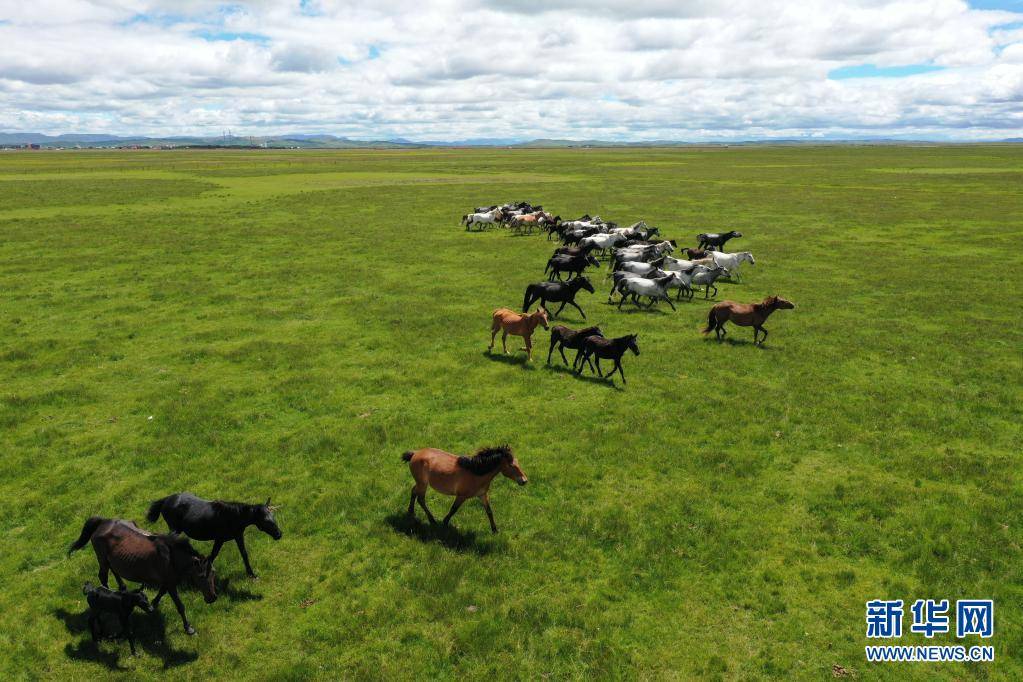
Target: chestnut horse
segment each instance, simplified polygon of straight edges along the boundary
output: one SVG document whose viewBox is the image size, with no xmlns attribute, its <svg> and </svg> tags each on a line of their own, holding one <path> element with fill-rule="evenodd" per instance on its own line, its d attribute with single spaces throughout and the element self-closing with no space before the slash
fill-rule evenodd
<svg viewBox="0 0 1023 682">
<path fill-rule="evenodd" d="M 402 460 L 409 463 L 409 467 L 415 481 L 408 509 L 408 516 L 413 517 L 417 500 L 432 525 L 437 522 L 426 505 L 425 497 L 428 487 L 446 495 L 455 497 L 454 503 L 442 523 L 446 526 L 465 500 L 475 497 L 480 499 L 487 514 L 493 534 L 498 532 L 493 516 L 488 493 L 492 480 L 500 473 L 524 486 L 528 480 L 508 445 L 501 446 L 482 448 L 471 457 L 459 456 L 434 448 L 424 448 L 403 453 Z"/>
<path fill-rule="evenodd" d="M 108 573 L 112 571 L 121 591 L 126 591 L 125 579 L 158 588 L 158 593 L 152 604 L 155 609 L 165 592 L 170 595 L 181 617 L 186 634 L 194 635 L 195 631 L 189 623 L 177 591 L 177 586 L 187 578 L 202 593 L 207 604 L 217 600 L 215 584 L 215 572 L 210 561 L 198 553 L 184 536 L 154 534 L 141 529 L 132 521 L 93 516 L 86 520 L 79 537 L 68 549 L 69 555 L 91 541 L 99 563 L 99 579 L 104 587 L 108 587 Z"/>
<path fill-rule="evenodd" d="M 531 337 L 537 326 L 541 324 L 546 331 L 549 327 L 548 313 L 545 308 L 541 307 L 532 313 L 518 313 L 506 308 L 500 308 L 494 311 L 492 319 L 492 336 L 488 351 L 493 349 L 495 337 L 499 330 L 503 330 L 502 345 L 504 352 L 508 354 L 506 339 L 509 334 L 523 337 L 525 344 L 523 350 L 527 351 L 528 359 L 531 360 Z"/>
<path fill-rule="evenodd" d="M 768 334 L 762 325 L 775 310 L 782 309 L 792 309 L 796 306 L 791 302 L 776 296 L 770 296 L 760 303 L 750 304 L 742 304 L 731 301 L 724 301 L 713 306 L 709 314 L 708 325 L 701 333 L 706 334 L 714 330 L 718 339 L 722 341 L 727 332 L 724 328 L 725 323 L 730 321 L 739 326 L 752 326 L 754 330 L 754 345 L 758 343 L 758 333 L 764 334 L 759 342 L 762 346 Z"/>
</svg>

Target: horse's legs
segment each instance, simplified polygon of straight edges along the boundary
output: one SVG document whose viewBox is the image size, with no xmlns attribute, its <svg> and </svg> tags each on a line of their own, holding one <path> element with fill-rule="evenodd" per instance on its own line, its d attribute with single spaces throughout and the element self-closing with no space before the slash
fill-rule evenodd
<svg viewBox="0 0 1023 682">
<path fill-rule="evenodd" d="M 664 300 L 668 303 L 672 310 L 675 311 L 677 310 L 673 304 L 670 300 L 666 293 L 664 296 Z"/>
<path fill-rule="evenodd" d="M 532 334 L 528 333 L 523 336 L 525 343 L 524 349 L 527 353 L 527 361 L 531 361 L 531 354 L 532 350 L 531 339 L 531 335 Z"/>
<path fill-rule="evenodd" d="M 766 340 L 768 334 L 767 330 L 760 326 L 755 326 L 754 331 L 755 329 L 755 338 L 757 330 L 763 335 L 760 339 L 760 345 L 763 345 Z"/>
<path fill-rule="evenodd" d="M 416 493 L 416 487 L 414 486 L 411 493 L 407 516 L 414 519 L 415 512 L 414 511 L 417 494 Z"/>
<path fill-rule="evenodd" d="M 505 354 L 508 354 L 508 352 L 506 344 L 506 340 L 508 335 L 508 331 L 507 330 L 503 330 L 502 339 L 502 347 Z"/>
<path fill-rule="evenodd" d="M 560 353 L 563 360 L 563 364 L 568 365 L 567 358 L 564 353 L 564 346 L 563 344 L 559 346 L 559 353 Z"/>
<path fill-rule="evenodd" d="M 160 601 L 166 592 L 165 588 L 161 587 L 158 592 L 152 603 L 154 610 L 158 607 Z"/>
<path fill-rule="evenodd" d="M 484 493 L 480 498 L 489 520 L 492 531 L 495 535 L 498 531 L 491 508 L 488 493 Z"/>
<path fill-rule="evenodd" d="M 600 364 L 600 356 L 594 354 L 596 365 L 595 373 L 599 376 L 601 376 L 602 372 Z M 591 368 L 592 370 L 592 365 Z"/>
<path fill-rule="evenodd" d="M 492 350 L 496 336 L 496 335 L 500 328 L 500 324 L 495 320 L 492 326 L 492 335 L 490 344 L 488 347 L 488 351 Z"/>
<path fill-rule="evenodd" d="M 622 296 L 618 304 L 618 308 L 620 311 L 623 304 L 626 299 L 627 295 L 625 292 L 619 292 L 623 295 Z"/>
<path fill-rule="evenodd" d="M 550 337 L 550 344 L 548 356 L 547 361 L 548 366 L 551 360 L 552 354 L 558 340 L 554 334 L 552 333 Z"/>
<path fill-rule="evenodd" d="M 130 612 L 126 614 L 122 613 L 120 617 L 122 629 L 121 636 L 128 639 L 132 656 L 137 655 L 133 634 L 130 623 Z"/>
<path fill-rule="evenodd" d="M 431 524 L 436 524 L 436 520 L 426 505 L 425 496 L 425 490 L 417 494 L 417 499 L 421 507 L 426 514 Z"/>
<path fill-rule="evenodd" d="M 102 639 L 102 623 L 98 615 L 95 611 L 90 611 L 88 618 L 88 625 L 93 643 L 101 639 Z"/>
<path fill-rule="evenodd" d="M 621 376 L 624 385 L 626 382 L 622 365 L 618 357 L 615 361 L 616 368 Z M 612 376 L 614 372 L 612 369 Z"/>
<path fill-rule="evenodd" d="M 244 542 L 244 535 L 242 533 L 235 539 L 244 563 L 248 575 L 253 578 L 257 577 L 251 567 L 247 551 Z"/>
<path fill-rule="evenodd" d="M 109 564 L 103 559 L 98 557 L 99 561 L 99 571 L 98 576 L 100 581 L 104 588 L 109 588 L 108 582 L 109 580 L 108 574 L 109 572 Z"/>
<path fill-rule="evenodd" d="M 450 520 L 454 515 L 466 499 L 467 498 L 459 496 L 455 498 L 455 499 L 451 508 L 448 513 L 445 517 L 442 523 L 445 527 L 448 525 Z"/>
<path fill-rule="evenodd" d="M 215 559 L 218 555 L 225 541 L 218 539 L 214 541 L 214 545 L 212 550 L 207 560 L 211 565 Z"/>
<path fill-rule="evenodd" d="M 580 348 L 573 363 L 573 369 L 577 374 L 581 374 L 582 368 L 588 360 L 589 352 L 584 348 Z"/>
<path fill-rule="evenodd" d="M 563 310 L 568 302 L 562 302 L 561 306 L 558 309 L 553 315 L 553 317 L 557 317 Z"/>
<path fill-rule="evenodd" d="M 127 587 L 125 583 L 121 577 L 115 571 L 111 571 L 113 574 L 117 582 L 119 591 L 123 592 L 127 591 Z"/>
<path fill-rule="evenodd" d="M 567 302 L 569 303 L 579 311 L 583 318 L 583 319 L 587 319 L 586 318 L 584 311 L 576 304 L 574 300 L 571 300 Z"/>
<path fill-rule="evenodd" d="M 167 592 L 171 597 L 180 616 L 181 616 L 185 632 L 189 635 L 194 635 L 197 633 L 188 621 L 184 607 L 177 592 L 176 587 L 171 586 L 167 588 Z"/>
</svg>

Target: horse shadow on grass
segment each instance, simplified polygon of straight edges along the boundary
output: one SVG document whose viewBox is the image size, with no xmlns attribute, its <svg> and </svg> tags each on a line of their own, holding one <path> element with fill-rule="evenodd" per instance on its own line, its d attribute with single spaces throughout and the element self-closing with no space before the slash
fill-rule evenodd
<svg viewBox="0 0 1023 682">
<path fill-rule="evenodd" d="M 65 647 L 65 655 L 72 660 L 97 663 L 105 666 L 112 671 L 128 670 L 120 664 L 122 655 L 131 657 L 130 649 L 126 639 L 119 637 L 113 639 L 108 635 L 98 642 L 93 642 L 88 623 L 89 609 L 76 614 L 61 608 L 53 611 L 54 617 L 63 622 L 68 632 L 75 636 L 83 636 L 75 643 L 68 643 Z M 148 655 L 161 659 L 166 670 L 194 662 L 198 657 L 197 652 L 173 649 L 168 643 L 166 637 L 167 622 L 163 613 L 158 610 L 151 614 L 134 613 L 131 621 L 137 648 L 141 650 L 139 655 Z M 105 633 L 119 632 L 120 625 L 116 618 L 104 613 L 101 617 Z"/>
<path fill-rule="evenodd" d="M 573 379 L 602 386 L 622 392 L 624 388 L 616 384 L 613 379 L 600 377 L 593 374 L 585 373 L 589 370 L 584 370 L 584 373 L 576 373 L 571 367 L 560 364 L 553 364 L 545 365 L 545 370 L 563 374 L 569 374 Z"/>
<path fill-rule="evenodd" d="M 779 350 L 781 347 L 773 346 L 768 346 L 759 344 L 755 345 L 752 339 L 738 338 L 733 338 L 729 336 L 722 340 L 718 340 L 711 333 L 703 338 L 704 343 L 721 344 L 732 346 L 754 347 L 760 350 L 769 351 Z"/>
<path fill-rule="evenodd" d="M 504 354 L 504 352 L 495 349 L 494 351 L 485 350 L 483 354 L 487 359 L 496 362 L 500 362 L 509 365 L 520 365 L 523 369 L 532 370 L 536 369 L 534 363 L 529 361 L 527 356 L 524 351 L 518 351 L 508 354 Z"/>
<path fill-rule="evenodd" d="M 263 595 L 251 592 L 243 587 L 239 587 L 235 585 L 230 577 L 226 577 L 218 581 L 218 595 L 224 597 L 233 602 L 239 602 L 258 601 L 263 599 Z"/>
<path fill-rule="evenodd" d="M 471 553 L 483 556 L 489 554 L 492 548 L 488 543 L 481 542 L 474 531 L 461 531 L 449 525 L 424 523 L 415 517 L 410 517 L 402 512 L 386 516 L 385 522 L 395 531 L 424 543 L 438 543 L 449 549 L 461 553 Z"/>
</svg>

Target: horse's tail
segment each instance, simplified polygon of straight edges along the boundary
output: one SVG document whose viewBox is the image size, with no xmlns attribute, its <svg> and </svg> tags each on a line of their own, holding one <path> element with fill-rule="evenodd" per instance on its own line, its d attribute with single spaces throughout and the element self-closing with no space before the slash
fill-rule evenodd
<svg viewBox="0 0 1023 682">
<path fill-rule="evenodd" d="M 168 497 L 165 497 L 157 500 L 151 503 L 148 509 L 146 517 L 150 523 L 157 521 L 162 511 L 162 508 Z"/>
<path fill-rule="evenodd" d="M 553 259 L 553 258 L 549 259 L 545 267 L 544 274 L 546 275 L 549 271 L 552 265 Z"/>
<path fill-rule="evenodd" d="M 68 555 L 84 547 L 90 540 L 92 536 L 100 525 L 108 519 L 97 516 L 93 516 L 86 520 L 79 537 L 68 549 Z"/>
<path fill-rule="evenodd" d="M 401 456 L 402 461 L 406 462 L 410 462 L 415 452 L 410 450 L 403 453 Z"/>
<path fill-rule="evenodd" d="M 710 309 L 708 320 L 708 326 L 704 329 L 702 331 L 703 334 L 707 334 L 715 328 L 716 324 L 715 306 Z"/>
<path fill-rule="evenodd" d="M 530 292 L 531 294 L 531 286 L 527 286 L 524 296 L 523 309 L 522 307 L 523 312 L 527 312 L 531 301 Z"/>
</svg>

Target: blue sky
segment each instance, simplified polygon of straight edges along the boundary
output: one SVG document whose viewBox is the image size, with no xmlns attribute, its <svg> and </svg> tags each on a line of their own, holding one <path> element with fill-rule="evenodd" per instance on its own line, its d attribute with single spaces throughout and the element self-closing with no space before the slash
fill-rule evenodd
<svg viewBox="0 0 1023 682">
<path fill-rule="evenodd" d="M 998 139 L 1023 136 L 1023 0 L 803 0 L 799 3 L 763 0 L 447 0 L 444 4 L 391 0 L 302 0 L 242 2 L 195 0 L 134 0 L 118 3 L 84 0 L 37 0 L 0 8 L 0 130 L 171 135 L 216 134 L 228 128 L 244 136 L 316 131 L 364 139 L 560 138 L 626 140 L 706 140 L 800 138 Z"/>
</svg>

